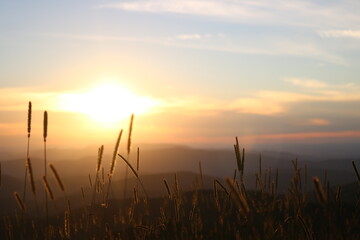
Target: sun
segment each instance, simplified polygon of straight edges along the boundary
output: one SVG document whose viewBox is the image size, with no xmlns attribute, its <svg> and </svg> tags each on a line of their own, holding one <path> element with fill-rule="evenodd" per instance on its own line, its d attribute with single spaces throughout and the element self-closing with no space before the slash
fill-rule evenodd
<svg viewBox="0 0 360 240">
<path fill-rule="evenodd" d="M 60 109 L 67 111 L 81 113 L 89 116 L 96 121 L 109 124 L 118 122 L 129 117 L 132 113 L 137 114 L 142 114 L 147 112 L 156 105 L 156 101 L 151 98 L 136 95 L 129 90 L 115 83 L 106 83 L 87 90 L 87 91 L 72 93 L 65 93 L 60 96 Z"/>
</svg>

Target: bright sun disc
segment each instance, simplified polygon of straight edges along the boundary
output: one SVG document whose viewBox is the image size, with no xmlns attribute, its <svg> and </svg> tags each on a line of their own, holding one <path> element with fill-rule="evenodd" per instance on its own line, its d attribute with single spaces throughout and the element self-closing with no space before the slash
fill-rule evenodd
<svg viewBox="0 0 360 240">
<path fill-rule="evenodd" d="M 60 108 L 66 111 L 76 112 L 86 114 L 98 121 L 105 123 L 112 123 L 117 122 L 125 118 L 129 117 L 132 113 L 139 114 L 147 112 L 151 107 L 155 106 L 155 102 L 153 99 L 145 97 L 141 97 L 134 94 L 127 89 L 115 84 L 105 84 L 96 87 L 86 92 L 72 93 L 65 93 L 60 96 Z"/>
</svg>

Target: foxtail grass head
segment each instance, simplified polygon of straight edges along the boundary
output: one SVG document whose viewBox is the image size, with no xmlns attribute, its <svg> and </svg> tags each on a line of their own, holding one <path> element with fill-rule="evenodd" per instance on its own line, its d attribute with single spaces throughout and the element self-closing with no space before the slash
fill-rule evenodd
<svg viewBox="0 0 360 240">
<path fill-rule="evenodd" d="M 131 143 L 132 131 L 134 118 L 134 114 L 131 115 L 131 116 L 129 128 L 129 132 L 127 146 L 127 153 L 129 156 L 131 148 Z"/>
<path fill-rule="evenodd" d="M 97 163 L 96 172 L 99 172 L 102 164 L 103 150 L 104 152 L 104 145 L 100 145 L 102 146 L 98 149 L 98 159 Z"/>
</svg>

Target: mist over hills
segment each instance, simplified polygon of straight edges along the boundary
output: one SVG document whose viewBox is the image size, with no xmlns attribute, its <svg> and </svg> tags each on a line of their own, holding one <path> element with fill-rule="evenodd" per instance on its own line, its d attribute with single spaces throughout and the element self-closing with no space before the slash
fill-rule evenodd
<svg viewBox="0 0 360 240">
<path fill-rule="evenodd" d="M 199 172 L 199 162 L 201 162 L 204 174 L 212 175 L 218 177 L 223 177 L 231 175 L 236 167 L 236 161 L 234 150 L 230 148 L 226 149 L 206 149 L 194 148 L 178 145 L 145 145 L 140 147 L 140 173 L 145 174 L 164 173 L 182 171 Z M 261 154 L 263 169 L 267 168 L 287 170 L 292 170 L 292 160 L 298 159 L 299 163 L 308 165 L 309 169 L 337 170 L 352 171 L 351 166 L 351 160 L 358 161 L 360 157 L 346 157 L 338 158 L 330 153 L 326 156 L 320 157 L 307 154 L 296 154 L 284 151 L 281 152 L 277 151 L 245 149 L 245 173 L 250 174 L 258 171 L 259 159 Z M 49 148 L 47 151 L 47 158 L 49 163 L 54 163 L 57 168 L 62 169 L 62 175 L 88 175 L 94 171 L 97 159 L 97 147 L 92 146 L 82 149 L 71 149 Z M 14 155 L 4 154 L 0 156 L 4 173 L 16 177 L 22 177 L 25 164 L 25 157 L 19 157 L 20 154 Z M 43 167 L 43 150 L 32 150 L 30 155 L 35 175 L 41 174 Z M 106 171 L 110 165 L 113 146 L 106 146 L 103 159 L 103 165 Z M 130 155 L 130 162 L 135 164 L 136 158 L 136 149 L 134 149 Z M 122 161 L 118 161 L 121 169 Z M 125 155 L 122 150 L 121 154 Z"/>
<path fill-rule="evenodd" d="M 184 172 L 190 172 L 195 174 L 199 174 L 199 163 L 201 163 L 202 171 L 203 175 L 211 176 L 221 179 L 229 176 L 233 176 L 235 168 L 237 168 L 235 155 L 233 149 L 197 149 L 184 146 L 167 145 L 167 146 L 154 145 L 153 147 L 148 145 L 140 148 L 140 176 Z M 337 159 L 330 158 L 326 159 L 308 155 L 301 156 L 286 152 L 245 150 L 245 164 L 244 173 L 247 183 L 250 188 L 254 187 L 255 179 L 254 174 L 259 172 L 259 158 L 261 153 L 262 163 L 262 172 L 264 174 L 271 169 L 273 176 L 277 168 L 279 172 L 279 188 L 285 190 L 288 185 L 288 181 L 293 175 L 293 166 L 292 161 L 298 159 L 299 167 L 303 168 L 307 165 L 307 174 L 310 182 L 312 176 L 324 177 L 327 170 L 327 177 L 331 184 L 342 184 L 356 181 L 352 167 L 351 162 L 353 160 L 360 165 L 360 159 L 349 158 Z M 97 147 L 89 147 L 84 149 L 50 149 L 47 151 L 48 163 L 53 163 L 61 175 L 65 179 L 77 179 L 76 181 L 84 182 L 88 181 L 88 175 L 93 176 L 95 172 L 95 168 L 97 160 Z M 25 158 L 7 159 L 1 155 L 2 173 L 21 180 L 24 178 L 25 164 Z M 40 179 L 43 173 L 44 165 L 42 156 L 43 152 L 40 150 L 31 152 L 31 159 L 35 178 Z M 124 175 L 125 163 L 118 157 L 114 178 L 115 181 L 123 179 Z M 105 151 L 103 159 L 103 163 L 105 175 L 108 173 L 111 159 L 112 150 L 109 146 Z M 136 152 L 134 148 L 130 156 L 130 163 L 136 166 Z"/>
<path fill-rule="evenodd" d="M 235 155 L 233 149 L 198 149 L 182 146 L 169 145 L 165 146 L 157 145 L 153 147 L 149 146 L 141 147 L 140 154 L 140 168 L 139 175 L 150 198 L 164 197 L 167 193 L 164 183 L 164 179 L 168 182 L 170 189 L 174 189 L 176 174 L 181 192 L 191 191 L 197 188 L 212 190 L 214 179 L 224 183 L 225 177 L 233 177 L 234 171 L 237 167 Z M 276 170 L 278 174 L 278 193 L 285 193 L 289 188 L 291 179 L 294 175 L 293 161 L 298 160 L 298 165 L 301 169 L 301 174 L 304 180 L 306 175 L 306 182 L 301 183 L 305 185 L 308 192 L 313 190 L 312 177 L 317 176 L 323 181 L 328 180 L 331 187 L 343 186 L 344 199 L 353 199 L 356 194 L 356 177 L 350 161 L 355 160 L 356 164 L 360 166 L 360 159 L 320 159 L 316 157 L 307 155 L 300 156 L 291 153 L 271 151 L 262 151 L 261 156 L 261 177 L 270 181 L 275 181 Z M 89 203 L 95 187 L 90 185 L 95 182 L 95 168 L 97 161 L 97 147 L 89 147 L 85 149 L 72 150 L 58 149 L 49 149 L 47 154 L 49 163 L 53 163 L 64 183 L 67 197 L 60 191 L 50 171 L 48 181 L 54 193 L 56 203 L 51 211 L 54 213 L 60 209 L 66 208 L 66 197 L 70 199 L 74 208 L 81 207 L 84 203 Z M 13 192 L 23 193 L 23 182 L 25 171 L 25 159 L 21 158 L 6 160 L 2 155 L 1 160 L 2 174 L 1 178 L 0 199 L 4 207 L 0 212 L 4 214 L 17 207 L 13 197 Z M 260 152 L 255 150 L 245 151 L 245 164 L 244 177 L 246 189 L 255 189 L 255 173 L 260 173 L 259 164 Z M 43 199 L 45 191 L 41 179 L 44 170 L 43 151 L 32 151 L 31 159 L 37 190 L 37 199 Z M 118 157 L 115 172 L 112 182 L 111 199 L 123 199 L 124 187 L 124 180 L 126 164 Z M 106 181 L 111 159 L 112 149 L 108 148 L 103 157 L 104 178 L 100 170 L 100 178 Z M 138 185 L 134 176 L 129 172 L 128 188 L 126 193 L 127 197 L 133 197 L 133 191 Z M 31 205 L 35 206 L 34 197 L 28 188 L 26 197 Z M 134 149 L 129 159 L 132 165 L 136 167 L 136 152 Z M 97 202 L 103 201 L 100 193 L 97 198 Z M 145 194 L 138 187 L 140 197 Z M 202 181 L 200 173 L 200 162 L 202 173 Z M 81 188 L 85 191 L 83 199 Z M 34 212 L 37 207 L 32 207 Z M 305 174 L 305 164 L 307 169 Z"/>
</svg>

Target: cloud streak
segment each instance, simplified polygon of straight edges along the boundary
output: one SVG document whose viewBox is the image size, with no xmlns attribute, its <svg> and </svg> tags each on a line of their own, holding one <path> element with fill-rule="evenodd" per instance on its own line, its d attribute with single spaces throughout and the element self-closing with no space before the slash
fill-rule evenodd
<svg viewBox="0 0 360 240">
<path fill-rule="evenodd" d="M 118 3 L 103 4 L 96 6 L 100 8 L 113 8 L 128 11 L 155 13 L 173 13 L 187 15 L 192 15 L 216 18 L 231 21 L 254 24 L 265 24 L 298 25 L 316 27 L 350 27 L 359 25 L 360 19 L 357 10 L 359 6 L 357 2 L 348 0 L 345 5 L 343 2 L 319 2 L 302 0 L 288 1 L 277 0 L 273 1 L 259 0 L 252 1 L 214 0 L 185 0 L 179 1 L 157 0 L 149 1 L 145 0 L 137 1 L 126 1 Z"/>
<path fill-rule="evenodd" d="M 331 132 L 312 132 L 298 133 L 276 134 L 268 134 L 252 136 L 248 136 L 241 138 L 241 140 L 250 141 L 256 141 L 263 140 L 261 141 L 278 140 L 307 140 L 305 139 L 313 140 L 318 139 L 339 138 L 360 138 L 360 131 L 333 131 Z"/>
<path fill-rule="evenodd" d="M 125 42 L 134 42 L 155 44 L 180 48 L 186 48 L 229 53 L 237 54 L 250 55 L 285 56 L 305 57 L 306 58 L 322 60 L 330 63 L 342 65 L 346 64 L 345 60 L 338 56 L 327 52 L 319 46 L 313 43 L 308 43 L 286 40 L 282 40 L 277 38 L 273 39 L 267 39 L 267 44 L 265 45 L 261 42 L 243 42 L 239 39 L 235 37 L 231 37 L 221 33 L 215 34 L 201 34 L 197 33 L 191 34 L 182 34 L 174 36 L 164 37 L 130 37 L 106 35 L 93 35 L 79 34 L 57 33 L 47 33 L 41 35 L 49 37 L 64 39 L 69 39 L 83 41 L 93 41 L 112 42 L 116 41 Z M 220 39 L 222 41 L 214 41 Z"/>
<path fill-rule="evenodd" d="M 360 39 L 360 31 L 358 30 L 324 30 L 322 31 L 318 31 L 319 36 L 323 37 L 324 38 L 345 38 Z"/>
<path fill-rule="evenodd" d="M 286 81 L 284 82 L 288 82 L 296 86 L 308 88 L 323 88 L 328 86 L 329 85 L 325 83 L 314 79 L 307 79 L 293 78 L 289 78 L 284 80 Z"/>
</svg>

